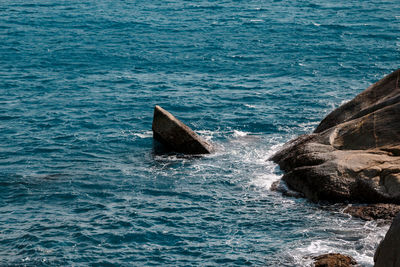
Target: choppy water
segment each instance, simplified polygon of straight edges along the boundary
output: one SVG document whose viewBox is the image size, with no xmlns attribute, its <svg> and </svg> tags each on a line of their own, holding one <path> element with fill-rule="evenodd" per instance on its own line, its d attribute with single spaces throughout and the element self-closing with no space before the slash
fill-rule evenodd
<svg viewBox="0 0 400 267">
<path fill-rule="evenodd" d="M 0 265 L 5 266 L 169 266 L 222 266 L 308 266 L 310 260 L 303 256 L 338 251 L 352 255 L 364 266 L 371 266 L 375 248 L 387 229 L 353 219 L 341 213 L 324 210 L 301 199 L 294 199 L 269 191 L 269 185 L 282 175 L 275 165 L 267 160 L 282 144 L 298 134 L 310 132 L 327 113 L 400 65 L 400 6 L 398 0 L 318 1 L 189 1 L 181 0 L 159 1 L 112 1 L 108 0 L 60 1 L 47 0 L 19 1 L 0 0 Z M 163 106 L 216 145 L 218 151 L 210 156 L 191 158 L 155 153 L 151 132 L 152 111 L 155 104 Z"/>
</svg>

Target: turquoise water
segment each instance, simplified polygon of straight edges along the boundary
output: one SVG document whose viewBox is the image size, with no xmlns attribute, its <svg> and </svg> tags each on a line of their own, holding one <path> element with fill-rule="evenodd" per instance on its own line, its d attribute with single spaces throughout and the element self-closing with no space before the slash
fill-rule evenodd
<svg viewBox="0 0 400 267">
<path fill-rule="evenodd" d="M 281 176 L 280 170 L 267 159 L 285 142 L 300 134 L 310 132 L 328 112 L 398 67 L 400 60 L 400 6 L 397 0 L 381 1 L 239 1 L 139 1 L 18 1 L 0 0 L 0 266 L 13 266 L 309 266 L 310 260 L 306 256 L 330 252 L 340 252 L 352 255 L 364 266 L 372 266 L 374 250 L 387 228 L 353 219 L 341 213 L 323 209 L 302 199 L 289 198 L 269 190 L 270 184 Z M 155 103 L 167 109 L 215 145 L 217 153 L 199 158 L 156 153 L 151 131 L 152 114 Z"/>
</svg>

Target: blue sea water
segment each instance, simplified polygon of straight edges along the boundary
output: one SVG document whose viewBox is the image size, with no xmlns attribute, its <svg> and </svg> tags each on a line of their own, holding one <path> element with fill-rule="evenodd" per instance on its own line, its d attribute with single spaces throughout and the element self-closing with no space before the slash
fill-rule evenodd
<svg viewBox="0 0 400 267">
<path fill-rule="evenodd" d="M 310 256 L 328 252 L 351 254 L 363 266 L 372 266 L 374 250 L 387 229 L 372 222 L 364 222 L 330 209 L 323 209 L 302 199 L 294 199 L 269 190 L 271 183 L 279 179 L 281 172 L 268 158 L 284 143 L 297 135 L 310 132 L 327 113 L 398 67 L 400 60 L 400 3 L 396 0 L 287 1 L 233 0 L 205 1 L 167 0 L 163 1 L 121 0 L 59 0 L 0 0 L 0 266 L 310 266 Z M 216 154 L 194 158 L 158 153 L 152 139 L 151 127 L 153 108 L 156 103 L 167 109 L 215 145 Z"/>
</svg>

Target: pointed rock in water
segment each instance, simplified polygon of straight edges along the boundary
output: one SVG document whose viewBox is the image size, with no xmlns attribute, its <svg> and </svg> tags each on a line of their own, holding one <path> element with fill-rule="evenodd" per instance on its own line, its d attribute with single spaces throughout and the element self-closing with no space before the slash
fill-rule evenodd
<svg viewBox="0 0 400 267">
<path fill-rule="evenodd" d="M 286 182 L 290 189 L 300 192 L 306 197 L 314 201 L 325 200 L 333 202 L 352 201 L 364 203 L 393 203 L 400 204 L 400 70 L 397 70 L 371 86 L 347 103 L 335 110 L 324 119 L 312 134 L 301 136 L 287 143 L 281 151 L 274 155 L 271 159 L 278 164 L 285 173 L 282 179 Z"/>
<path fill-rule="evenodd" d="M 210 144 L 199 136 L 192 130 L 187 126 L 176 118 L 170 113 L 159 106 L 155 105 L 154 114 L 152 127 L 154 139 L 165 145 L 175 151 L 186 154 L 208 154 L 212 152 L 212 148 Z"/>
</svg>

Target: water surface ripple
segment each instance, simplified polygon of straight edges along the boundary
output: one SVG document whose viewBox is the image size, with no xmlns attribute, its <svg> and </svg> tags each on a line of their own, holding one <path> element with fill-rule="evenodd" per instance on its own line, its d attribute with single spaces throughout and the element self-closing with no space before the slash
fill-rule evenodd
<svg viewBox="0 0 400 267">
<path fill-rule="evenodd" d="M 269 186 L 282 175 L 275 165 L 267 160 L 282 144 L 297 135 L 311 131 L 328 112 L 400 66 L 400 5 L 396 0 L 336 1 L 262 1 L 256 0 L 186 1 L 182 0 L 154 1 L 100 1 L 0 0 L 0 265 L 5 266 L 272 266 L 309 266 L 310 260 L 304 256 L 330 252 L 340 252 L 352 255 L 364 266 L 372 266 L 374 250 L 387 229 L 357 220 L 340 213 L 322 209 L 302 199 L 294 199 L 269 191 Z M 217 146 L 217 152 L 213 155 L 197 158 L 157 154 L 150 130 L 154 104 L 162 105 Z"/>
</svg>

